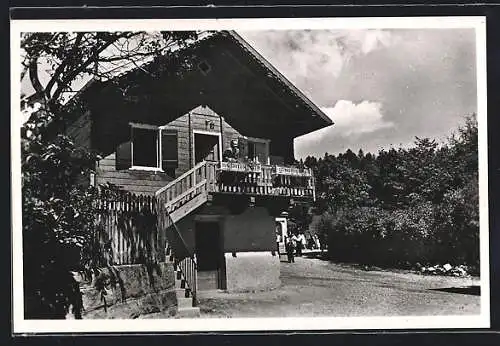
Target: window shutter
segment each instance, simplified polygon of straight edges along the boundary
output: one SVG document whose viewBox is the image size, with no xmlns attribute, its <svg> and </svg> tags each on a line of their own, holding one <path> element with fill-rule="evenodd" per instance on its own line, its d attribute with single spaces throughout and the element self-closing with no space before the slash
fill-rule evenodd
<svg viewBox="0 0 500 346">
<path fill-rule="evenodd" d="M 132 159 L 131 155 L 132 151 L 132 143 L 133 142 L 129 141 L 119 145 L 116 150 L 115 164 L 116 170 L 120 170 L 129 169 L 132 165 Z"/>
<path fill-rule="evenodd" d="M 177 131 L 173 130 L 161 130 L 162 142 L 162 169 L 167 171 L 178 168 L 178 146 Z"/>
<path fill-rule="evenodd" d="M 239 156 L 240 158 L 244 158 L 248 156 L 248 141 L 247 139 L 243 137 L 239 137 L 238 140 L 238 147 L 240 152 Z"/>
</svg>

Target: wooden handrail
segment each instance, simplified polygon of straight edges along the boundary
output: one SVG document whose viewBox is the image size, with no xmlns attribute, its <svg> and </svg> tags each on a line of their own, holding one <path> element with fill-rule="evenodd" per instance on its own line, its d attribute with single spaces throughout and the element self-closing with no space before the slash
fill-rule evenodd
<svg viewBox="0 0 500 346">
<path fill-rule="evenodd" d="M 182 174 L 181 175 L 170 182 L 165 186 L 161 188 L 155 192 L 155 196 L 157 196 L 174 185 L 188 176 L 192 174 L 198 169 L 206 165 L 206 161 L 202 161 L 186 172 Z"/>
<path fill-rule="evenodd" d="M 162 242 L 160 246 L 171 243 L 170 248 L 172 251 L 174 262 L 183 276 L 188 289 L 191 293 L 193 300 L 193 305 L 196 305 L 197 278 L 196 274 L 197 266 L 195 254 L 191 252 L 171 213 L 182 208 L 180 207 L 172 211 L 170 208 L 188 197 L 192 200 L 201 193 L 205 193 L 208 188 L 207 170 L 206 169 L 207 162 L 203 161 L 196 165 L 188 171 L 172 181 L 162 188 L 155 192 L 155 196 L 159 202 L 158 209 L 161 215 L 159 219 L 158 224 L 165 237 L 166 243 Z M 171 226 L 178 241 L 173 238 L 168 239 L 167 229 Z M 201 177 L 200 181 L 197 181 L 199 173 Z"/>
<path fill-rule="evenodd" d="M 170 212 L 166 209 L 166 213 L 172 224 L 177 234 L 177 235 L 181 241 L 185 251 L 188 253 L 190 258 L 196 263 L 194 256 L 194 255 L 195 254 L 190 252 L 186 242 L 185 241 L 175 222 L 171 216 Z"/>
<path fill-rule="evenodd" d="M 203 180 L 190 188 L 176 197 L 166 203 L 166 208 L 168 208 L 167 205 L 173 205 L 187 196 L 191 193 L 194 192 L 201 187 L 207 183 L 207 179 L 203 179 Z"/>
<path fill-rule="evenodd" d="M 195 254 L 190 251 L 181 233 L 167 208 L 165 209 L 166 214 L 170 220 L 177 235 L 181 241 L 183 249 L 188 256 L 183 258 L 177 258 L 174 251 L 174 263 L 178 268 L 181 272 L 187 285 L 192 297 L 193 303 L 192 301 L 193 306 L 197 306 L 197 274 L 196 274 L 198 266 L 196 261 Z M 189 264 L 184 262 L 189 261 Z"/>
</svg>

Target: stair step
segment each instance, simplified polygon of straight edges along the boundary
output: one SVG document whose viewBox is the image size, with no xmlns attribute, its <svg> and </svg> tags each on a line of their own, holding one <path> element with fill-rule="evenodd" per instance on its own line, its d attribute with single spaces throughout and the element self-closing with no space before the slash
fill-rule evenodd
<svg viewBox="0 0 500 346">
<path fill-rule="evenodd" d="M 178 289 L 185 289 L 187 285 L 184 283 L 183 285 L 183 280 L 175 280 L 175 288 Z"/>
<path fill-rule="evenodd" d="M 177 312 L 175 317 L 178 318 L 196 318 L 200 317 L 200 311 L 199 307 L 187 307 L 185 308 L 179 308 Z"/>
<path fill-rule="evenodd" d="M 182 288 L 176 288 L 175 291 L 176 291 L 176 295 L 178 299 L 181 298 L 186 298 L 186 289 Z"/>
<path fill-rule="evenodd" d="M 177 298 L 178 305 L 178 309 L 189 307 L 192 307 L 193 303 L 192 298 L 187 298 L 181 297 L 183 298 Z"/>
<path fill-rule="evenodd" d="M 207 193 L 200 193 L 190 199 L 185 203 L 174 210 L 170 210 L 170 215 L 173 222 L 176 222 L 200 206 L 207 201 Z"/>
</svg>

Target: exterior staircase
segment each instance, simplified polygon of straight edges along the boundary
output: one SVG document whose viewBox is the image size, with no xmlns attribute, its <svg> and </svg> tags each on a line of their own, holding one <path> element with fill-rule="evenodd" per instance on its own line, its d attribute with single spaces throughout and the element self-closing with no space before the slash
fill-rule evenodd
<svg viewBox="0 0 500 346">
<path fill-rule="evenodd" d="M 201 206 L 209 200 L 209 195 L 213 193 L 224 194 L 243 194 L 251 196 L 261 195 L 268 196 L 281 196 L 297 198 L 315 199 L 314 184 L 314 178 L 311 170 L 288 167 L 258 165 L 258 167 L 236 162 L 219 162 L 203 161 L 198 164 L 157 191 L 155 195 L 158 219 L 157 220 L 159 259 L 173 262 L 176 273 L 176 285 L 179 317 L 192 317 L 199 316 L 199 308 L 197 308 L 197 265 L 194 251 L 187 246 L 176 224 L 180 220 Z M 234 174 L 239 175 L 239 182 L 235 183 Z M 306 182 L 301 185 L 296 183 L 297 179 Z M 221 174 L 221 179 L 217 182 L 217 173 Z M 226 181 L 223 177 L 234 177 Z"/>
<path fill-rule="evenodd" d="M 200 317 L 200 309 L 196 306 L 196 302 L 194 301 L 194 297 L 186 283 L 186 280 L 182 271 L 179 265 L 175 265 L 175 287 L 177 302 L 177 309 L 176 318 L 195 318 Z"/>
<path fill-rule="evenodd" d="M 197 285 L 197 265 L 195 255 L 188 247 L 176 225 L 178 221 L 208 201 L 208 193 L 214 189 L 216 178 L 216 163 L 203 161 L 162 188 L 155 193 L 158 210 L 158 226 L 160 238 L 160 250 L 166 251 L 159 256 L 173 262 L 175 270 L 175 286 L 178 305 L 176 317 L 187 317 L 194 318 L 200 316 L 200 311 L 196 301 Z"/>
</svg>

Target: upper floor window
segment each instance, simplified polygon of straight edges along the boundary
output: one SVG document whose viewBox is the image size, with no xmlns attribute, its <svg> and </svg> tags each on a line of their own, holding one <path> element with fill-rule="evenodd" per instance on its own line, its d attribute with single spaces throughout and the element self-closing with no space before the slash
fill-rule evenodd
<svg viewBox="0 0 500 346">
<path fill-rule="evenodd" d="M 262 164 L 269 164 L 269 140 L 265 139 L 255 138 L 247 138 L 247 155 L 250 160 L 257 161 Z"/>
<path fill-rule="evenodd" d="M 132 168 L 161 168 L 161 135 L 160 137 L 161 130 L 157 128 L 144 128 L 131 126 L 132 148 Z"/>
<path fill-rule="evenodd" d="M 116 170 L 130 169 L 164 171 L 173 176 L 178 165 L 177 131 L 151 125 L 139 124 L 130 124 L 130 140 L 119 145 L 116 152 Z"/>
</svg>

